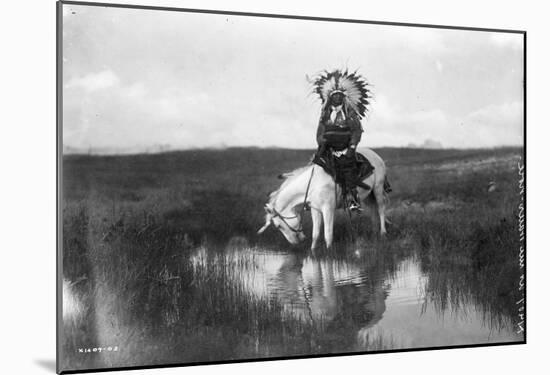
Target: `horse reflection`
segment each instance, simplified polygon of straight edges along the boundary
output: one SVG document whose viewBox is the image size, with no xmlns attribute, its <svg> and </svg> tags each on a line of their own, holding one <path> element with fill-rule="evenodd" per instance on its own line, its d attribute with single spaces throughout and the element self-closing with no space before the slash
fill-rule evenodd
<svg viewBox="0 0 550 375">
<path fill-rule="evenodd" d="M 267 284 L 271 294 L 284 304 L 285 309 L 301 319 L 324 323 L 332 331 L 349 331 L 348 337 L 355 337 L 358 331 L 375 326 L 381 320 L 386 308 L 385 300 L 388 294 L 388 287 L 383 278 L 372 270 L 366 270 L 358 265 L 345 261 L 327 258 L 320 258 L 293 253 L 286 254 L 280 268 Z"/>
<path fill-rule="evenodd" d="M 192 259 L 195 267 L 219 263 L 230 265 L 232 281 L 241 285 L 250 293 L 262 298 L 276 299 L 282 305 L 285 312 L 304 322 L 309 322 L 322 329 L 327 335 L 340 338 L 337 341 L 351 351 L 361 347 L 360 340 L 358 345 L 358 333 L 377 325 L 386 310 L 386 300 L 390 286 L 385 280 L 385 273 L 375 263 L 371 265 L 354 258 L 339 259 L 327 256 L 315 256 L 300 252 L 285 253 L 241 246 L 228 246 L 222 253 L 212 253 L 203 248 L 198 251 Z"/>
</svg>

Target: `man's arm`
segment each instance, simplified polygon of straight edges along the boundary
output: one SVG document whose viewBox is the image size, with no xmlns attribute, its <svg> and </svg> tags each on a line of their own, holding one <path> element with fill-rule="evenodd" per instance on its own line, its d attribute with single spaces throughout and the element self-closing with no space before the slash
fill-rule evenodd
<svg viewBox="0 0 550 375">
<path fill-rule="evenodd" d="M 352 148 L 356 148 L 361 139 L 363 130 L 359 118 L 356 116 L 352 116 L 354 117 L 350 117 L 350 123 L 349 125 L 351 129 L 351 134 L 350 147 Z"/>
<path fill-rule="evenodd" d="M 320 120 L 318 125 L 317 132 L 317 140 L 318 146 L 322 146 L 325 142 L 324 137 L 325 129 L 325 125 L 323 121 L 321 120 Z"/>
</svg>

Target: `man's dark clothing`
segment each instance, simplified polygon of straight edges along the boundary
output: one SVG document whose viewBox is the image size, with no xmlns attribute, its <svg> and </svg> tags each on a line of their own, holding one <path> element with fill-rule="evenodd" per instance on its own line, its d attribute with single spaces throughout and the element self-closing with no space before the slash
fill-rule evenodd
<svg viewBox="0 0 550 375">
<path fill-rule="evenodd" d="M 356 146 L 360 141 L 363 130 L 358 116 L 353 112 L 349 112 L 346 114 L 343 110 L 337 111 L 336 115 L 332 115 L 329 113 L 322 115 L 317 128 L 317 145 L 331 148 L 336 151 L 340 151 L 350 146 Z"/>
<path fill-rule="evenodd" d="M 358 204 L 357 186 L 359 178 L 361 163 L 357 158 L 355 152 L 355 148 L 361 139 L 363 130 L 359 119 L 354 112 L 345 113 L 342 106 L 332 108 L 321 116 L 317 131 L 317 140 L 319 147 L 316 158 L 322 158 L 330 166 L 329 168 L 335 171 L 335 180 L 342 185 L 345 199 L 350 199 Z M 332 154 L 332 151 L 342 151 L 347 149 L 347 152 L 337 155 Z M 371 168 L 370 163 L 366 162 Z"/>
</svg>

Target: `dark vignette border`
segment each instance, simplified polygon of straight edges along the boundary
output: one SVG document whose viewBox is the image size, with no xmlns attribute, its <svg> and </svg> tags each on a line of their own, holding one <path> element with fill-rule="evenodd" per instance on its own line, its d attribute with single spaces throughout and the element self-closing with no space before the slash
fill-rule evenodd
<svg viewBox="0 0 550 375">
<path fill-rule="evenodd" d="M 107 3 L 64 0 L 57 0 L 56 5 L 56 233 L 56 354 L 56 372 L 60 374 L 77 374 L 82 373 L 183 367 L 203 365 L 215 365 L 237 363 L 260 362 L 295 359 L 323 358 L 372 354 L 395 353 L 498 346 L 521 345 L 527 343 L 527 254 L 526 247 L 527 243 L 526 228 L 524 239 L 522 244 L 525 251 L 525 259 L 524 274 L 525 278 L 524 301 L 525 312 L 524 329 L 524 341 L 514 342 L 445 346 L 360 352 L 329 353 L 317 355 L 286 356 L 266 358 L 248 358 L 233 360 L 203 362 L 169 363 L 161 365 L 104 368 L 62 371 L 59 366 L 61 336 L 60 332 L 62 315 L 62 253 L 62 190 L 63 100 L 62 79 L 63 81 L 62 60 L 63 28 L 62 5 L 71 5 L 165 11 L 172 11 L 190 13 L 215 14 L 303 20 L 316 21 L 350 23 L 429 28 L 489 32 L 514 33 L 523 34 L 523 161 L 525 182 L 523 196 L 525 220 L 524 224 L 527 229 L 527 31 L 519 30 L 424 24 L 399 22 L 377 21 L 290 15 L 213 10 Z"/>
<path fill-rule="evenodd" d="M 62 286 L 63 264 L 62 217 L 62 204 L 63 200 L 62 195 L 62 171 L 63 129 L 63 123 L 62 119 L 63 109 L 63 99 L 62 84 L 63 80 L 62 69 L 63 24 L 62 13 L 62 2 L 57 2 L 56 5 L 56 112 L 56 201 L 56 283 L 56 320 L 55 324 L 56 328 L 56 372 L 61 373 L 60 365 L 62 336 L 61 333 L 62 325 L 59 323 L 63 320 L 62 305 Z"/>
<path fill-rule="evenodd" d="M 524 339 L 523 344 L 527 344 L 527 249 L 527 175 L 527 32 L 523 31 L 523 49 L 524 53 L 523 58 L 523 92 L 524 96 L 523 107 L 523 132 L 524 136 L 523 143 L 524 189 L 523 195 L 524 211 L 524 233 L 525 233 L 522 244 L 524 251 L 524 272 L 523 274 L 525 278 L 524 291 L 524 306 L 525 310 L 524 312 L 525 316 L 524 321 Z"/>
</svg>

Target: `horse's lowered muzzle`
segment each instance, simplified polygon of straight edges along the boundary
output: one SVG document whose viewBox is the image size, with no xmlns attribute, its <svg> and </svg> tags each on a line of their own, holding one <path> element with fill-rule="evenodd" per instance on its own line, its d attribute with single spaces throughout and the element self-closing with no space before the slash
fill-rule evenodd
<svg viewBox="0 0 550 375">
<path fill-rule="evenodd" d="M 262 234 L 266 229 L 270 226 L 271 222 L 266 222 L 257 232 L 258 235 Z"/>
</svg>

